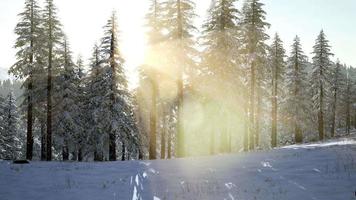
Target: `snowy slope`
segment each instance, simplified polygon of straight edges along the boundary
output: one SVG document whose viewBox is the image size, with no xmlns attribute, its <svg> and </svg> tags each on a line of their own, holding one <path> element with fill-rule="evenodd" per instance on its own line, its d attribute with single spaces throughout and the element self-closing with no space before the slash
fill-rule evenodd
<svg viewBox="0 0 356 200">
<path fill-rule="evenodd" d="M 348 139 L 341 139 L 319 144 L 299 145 L 286 147 L 268 152 L 264 152 L 208 157 L 181 159 L 166 161 L 148 161 L 142 162 L 138 161 L 105 163 L 51 163 L 35 162 L 29 165 L 14 165 L 4 161 L 0 161 L 0 200 L 96 200 L 137 199 L 161 200 L 168 199 L 199 199 L 274 200 L 356 200 L 356 138 Z"/>
</svg>

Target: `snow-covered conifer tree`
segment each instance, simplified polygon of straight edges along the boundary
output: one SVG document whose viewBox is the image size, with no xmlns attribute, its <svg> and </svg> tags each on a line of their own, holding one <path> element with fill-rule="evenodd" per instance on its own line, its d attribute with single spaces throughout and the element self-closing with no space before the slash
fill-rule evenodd
<svg viewBox="0 0 356 200">
<path fill-rule="evenodd" d="M 286 63 L 285 60 L 286 55 L 285 54 L 285 50 L 283 46 L 283 43 L 278 34 L 276 34 L 274 38 L 273 42 L 270 48 L 271 71 L 272 85 L 271 83 L 272 89 L 272 109 L 271 116 L 272 120 L 271 131 L 271 145 L 274 149 L 278 144 L 277 138 L 278 122 L 277 124 L 278 117 L 279 105 L 281 101 L 283 95 L 281 93 L 283 90 L 285 74 Z"/>
<path fill-rule="evenodd" d="M 25 79 L 24 85 L 26 97 L 22 105 L 27 107 L 27 126 L 26 159 L 31 160 L 33 156 L 33 141 L 34 101 L 35 91 L 37 86 L 35 82 L 38 75 L 39 68 L 43 67 L 41 59 L 42 53 L 42 39 L 43 34 L 41 26 L 42 22 L 40 10 L 37 0 L 25 0 L 25 8 L 23 12 L 19 14 L 20 20 L 15 29 L 15 32 L 17 36 L 15 47 L 18 51 L 16 55 L 17 62 L 13 65 L 9 71 L 12 74 L 16 77 L 21 79 Z"/>
<path fill-rule="evenodd" d="M 167 37 L 165 42 L 169 44 L 168 48 L 174 52 L 171 61 L 171 65 L 173 65 L 177 73 L 177 83 L 178 103 L 177 142 L 177 157 L 185 157 L 185 146 L 183 117 L 184 95 L 184 75 L 189 69 L 194 68 L 194 62 L 193 58 L 197 55 L 194 46 L 193 36 L 193 32 L 196 31 L 193 20 L 196 15 L 195 12 L 195 3 L 190 0 L 168 0 L 166 6 L 167 14 L 164 20 L 164 25 L 168 32 Z"/>
<path fill-rule="evenodd" d="M 2 120 L 3 128 L 2 134 L 3 138 L 3 147 L 4 155 L 3 153 L 4 158 L 10 159 L 14 159 L 19 158 L 23 155 L 21 155 L 21 150 L 23 146 L 23 137 L 21 136 L 20 125 L 20 121 L 15 98 L 13 92 L 10 92 L 6 98 L 4 104 Z"/>
<path fill-rule="evenodd" d="M 239 12 L 235 6 L 236 0 L 221 0 L 217 1 L 212 1 L 208 17 L 203 26 L 202 46 L 205 48 L 202 54 L 201 72 L 199 80 L 204 80 L 204 85 L 199 87 L 209 87 L 213 94 L 224 88 L 238 88 L 239 84 L 239 76 L 236 62 L 239 45 L 238 42 L 237 25 Z M 229 152 L 229 139 L 227 128 L 219 127 L 214 127 L 223 129 L 221 132 L 221 139 L 219 149 L 223 152 Z M 221 109 L 213 111 L 219 113 L 215 119 L 213 118 L 207 123 L 214 124 L 214 120 L 218 120 L 218 118 L 222 118 L 229 117 L 224 114 L 228 105 L 221 105 Z M 212 126 L 209 137 L 210 143 L 210 154 L 214 154 L 215 145 L 215 141 L 214 137 L 215 133 Z M 229 95 L 222 97 L 231 99 L 234 98 L 232 94 L 227 94 Z M 213 97 L 217 99 L 221 97 Z M 227 127 L 227 124 L 222 125 Z"/>
<path fill-rule="evenodd" d="M 333 55 L 331 52 L 329 42 L 326 38 L 324 31 L 321 31 L 316 41 L 314 48 L 313 55 L 314 53 L 313 61 L 313 65 L 311 81 L 311 85 L 313 92 L 313 102 L 314 110 L 317 114 L 318 121 L 318 125 L 319 139 L 323 140 L 325 136 L 325 131 L 324 133 L 325 128 L 324 117 L 325 119 L 326 99 L 329 86 L 328 80 L 329 82 L 330 77 L 332 62 L 329 57 Z"/>
<path fill-rule="evenodd" d="M 53 79 L 58 71 L 56 70 L 61 67 L 55 62 L 55 58 L 56 52 L 60 47 L 61 41 L 62 43 L 63 33 L 61 29 L 62 26 L 57 16 L 57 9 L 54 4 L 53 0 L 46 0 L 42 18 L 44 21 L 43 25 L 44 39 L 46 51 L 47 67 L 47 121 L 46 128 L 47 126 L 46 145 L 46 159 L 51 162 L 52 158 L 52 132 L 53 118 L 52 114 L 53 108 Z"/>
<path fill-rule="evenodd" d="M 334 137 L 335 135 L 336 124 L 337 110 L 338 103 L 340 100 L 340 93 L 342 93 L 343 87 L 343 85 L 345 85 L 342 72 L 342 64 L 341 66 L 339 59 L 333 67 L 335 68 L 332 70 L 331 87 L 332 92 L 331 109 L 332 109 L 331 112 L 331 137 Z"/>
<path fill-rule="evenodd" d="M 63 69 L 61 71 L 56 81 L 57 84 L 55 86 L 56 105 L 54 114 L 55 122 L 55 127 L 54 131 L 62 149 L 62 156 L 63 160 L 68 160 L 71 152 L 77 152 L 76 146 L 76 142 L 79 138 L 77 136 L 81 131 L 81 126 L 79 116 L 81 112 L 79 105 L 79 95 L 78 90 L 79 78 L 76 73 L 75 68 L 75 64 L 73 63 L 71 53 L 67 39 L 65 39 L 62 44 L 62 51 L 59 60 Z"/>
<path fill-rule="evenodd" d="M 269 37 L 266 32 L 266 29 L 271 25 L 266 22 L 266 13 L 263 9 L 264 4 L 257 0 L 246 0 L 242 9 L 242 16 L 240 25 L 241 27 L 241 41 L 243 45 L 242 53 L 246 55 L 246 64 L 248 67 L 249 78 L 248 82 L 249 90 L 249 107 L 248 111 L 249 115 L 249 140 L 245 139 L 245 141 L 249 143 L 249 149 L 254 149 L 256 144 L 258 146 L 259 138 L 259 130 L 262 106 L 262 82 L 264 78 L 264 74 L 265 68 L 264 64 L 266 59 L 265 58 L 268 47 L 265 42 Z"/>
<path fill-rule="evenodd" d="M 300 40 L 297 35 L 293 42 L 291 53 L 288 59 L 288 64 L 286 80 L 287 87 L 286 102 L 285 106 L 286 112 L 292 124 L 292 128 L 294 132 L 295 143 L 303 143 L 303 128 L 305 128 L 305 121 L 308 117 L 307 116 L 309 107 L 308 92 L 308 77 L 306 69 L 307 67 L 307 58 L 302 49 Z"/>
<path fill-rule="evenodd" d="M 134 148 L 136 151 L 138 147 L 138 140 L 136 123 L 133 117 L 132 99 L 128 91 L 128 84 L 123 67 L 124 63 L 124 59 L 123 59 L 119 49 L 119 32 L 118 30 L 116 14 L 114 12 L 105 27 L 105 35 L 102 39 L 99 51 L 101 56 L 100 65 L 102 70 L 100 75 L 101 79 L 100 84 L 100 90 L 105 92 L 103 96 L 101 96 L 102 100 L 100 104 L 100 109 L 99 122 L 103 124 L 99 125 L 104 129 L 108 137 L 109 155 L 109 160 L 114 162 L 117 158 L 117 141 L 119 141 L 122 146 L 122 153 L 124 154 L 127 147 Z"/>
</svg>

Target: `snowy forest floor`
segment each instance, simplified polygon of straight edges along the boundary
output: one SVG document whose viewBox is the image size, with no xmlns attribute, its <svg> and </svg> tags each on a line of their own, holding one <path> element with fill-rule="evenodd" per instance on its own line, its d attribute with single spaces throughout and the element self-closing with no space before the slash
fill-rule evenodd
<svg viewBox="0 0 356 200">
<path fill-rule="evenodd" d="M 290 146 L 265 152 L 244 153 L 233 155 L 222 155 L 207 157 L 151 161 L 138 161 L 94 163 L 33 162 L 28 165 L 15 165 L 8 161 L 0 161 L 0 200 L 95 200 L 140 199 L 147 200 L 194 199 L 261 200 L 356 200 L 356 135 L 351 137 L 337 139 L 320 143 Z"/>
</svg>

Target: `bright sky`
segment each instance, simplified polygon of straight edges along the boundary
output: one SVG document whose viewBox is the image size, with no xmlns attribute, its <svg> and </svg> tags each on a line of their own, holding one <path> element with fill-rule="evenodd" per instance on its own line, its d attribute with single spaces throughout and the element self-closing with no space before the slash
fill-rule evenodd
<svg viewBox="0 0 356 200">
<path fill-rule="evenodd" d="M 281 0 L 261 0 L 266 4 L 265 9 L 267 13 L 267 20 L 272 26 L 268 33 L 273 36 L 277 30 L 283 40 L 288 51 L 292 41 L 296 34 L 300 36 L 303 43 L 304 51 L 309 55 L 312 51 L 312 47 L 319 31 L 323 28 L 331 43 L 333 52 L 341 61 L 351 65 L 356 66 L 356 57 L 354 54 L 356 46 L 356 11 L 356 0 L 295 0 L 291 1 Z M 120 29 L 122 34 L 121 41 L 121 48 L 127 62 L 126 69 L 132 86 L 136 84 L 135 72 L 137 68 L 141 63 L 143 59 L 145 48 L 145 43 L 144 16 L 148 8 L 148 0 L 54 0 L 59 10 L 59 16 L 61 21 L 64 26 L 64 31 L 68 35 L 75 58 L 80 53 L 86 60 L 90 57 L 93 45 L 103 36 L 103 27 L 113 10 L 118 11 Z M 17 14 L 23 11 L 24 0 L 0 0 L 0 78 L 7 77 L 7 70 L 15 61 L 13 45 L 16 37 L 13 33 L 14 28 L 18 20 Z M 210 4 L 210 0 L 195 0 L 197 3 L 197 12 L 200 17 L 196 20 L 199 26 L 206 15 L 206 11 Z"/>
</svg>

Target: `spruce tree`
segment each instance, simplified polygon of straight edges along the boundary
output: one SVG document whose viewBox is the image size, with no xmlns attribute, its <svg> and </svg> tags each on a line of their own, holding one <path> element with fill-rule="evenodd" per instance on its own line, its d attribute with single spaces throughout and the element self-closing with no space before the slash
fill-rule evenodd
<svg viewBox="0 0 356 200">
<path fill-rule="evenodd" d="M 119 140 L 122 146 L 122 154 L 125 154 L 126 147 L 129 146 L 138 149 L 138 139 L 132 104 L 132 99 L 128 91 L 128 84 L 124 70 L 124 60 L 121 55 L 119 48 L 119 33 L 118 31 L 116 14 L 114 12 L 105 27 L 105 35 L 102 40 L 99 52 L 102 57 L 99 64 L 102 65 L 102 77 L 101 90 L 106 91 L 103 97 L 103 101 L 100 106 L 101 112 L 101 122 L 105 122 L 104 127 L 108 134 L 109 152 L 109 160 L 114 162 L 117 158 L 116 151 L 117 148 L 116 141 Z"/>
<path fill-rule="evenodd" d="M 86 101 L 87 101 L 84 108 L 87 123 L 84 121 L 83 125 L 87 127 L 88 139 L 88 145 L 92 147 L 90 149 L 93 153 L 94 161 L 101 161 L 103 160 L 105 133 L 104 127 L 103 123 L 100 118 L 101 106 L 101 102 L 104 102 L 105 91 L 102 87 L 103 75 L 103 69 L 101 63 L 101 55 L 99 50 L 99 46 L 95 45 L 94 47 L 87 79 L 85 83 Z"/>
<path fill-rule="evenodd" d="M 308 94 L 307 88 L 308 88 L 307 60 L 307 58 L 302 49 L 300 40 L 298 36 L 296 36 L 293 43 L 291 53 L 288 59 L 288 65 L 286 79 L 286 89 L 287 89 L 285 109 L 287 114 L 289 118 L 292 123 L 292 128 L 294 132 L 295 143 L 303 143 L 303 127 L 305 127 L 305 120 L 309 117 L 307 117 L 309 105 Z"/>
<path fill-rule="evenodd" d="M 15 33 L 18 37 L 15 44 L 15 48 L 19 50 L 16 54 L 17 62 L 13 65 L 9 71 L 12 74 L 16 77 L 21 79 L 25 79 L 24 85 L 26 98 L 25 99 L 23 105 L 26 105 L 27 109 L 27 124 L 26 159 L 32 160 L 33 154 L 33 132 L 34 110 L 33 112 L 35 91 L 37 86 L 35 85 L 35 81 L 37 70 L 40 66 L 41 47 L 42 37 L 42 31 L 41 27 L 42 21 L 40 12 L 40 8 L 36 0 L 25 0 L 25 7 L 23 12 L 19 14 L 20 20 L 15 29 Z"/>
<path fill-rule="evenodd" d="M 75 86 L 74 86 L 77 92 L 77 95 L 75 99 L 77 105 L 79 110 L 79 112 L 76 116 L 78 128 L 80 128 L 76 130 L 79 131 L 75 134 L 74 143 L 75 143 L 74 148 L 77 152 L 76 151 L 78 161 L 83 161 L 84 156 L 86 147 L 88 147 L 88 132 L 86 126 L 87 121 L 86 121 L 88 116 L 86 112 L 87 112 L 87 105 L 88 101 L 87 101 L 86 78 L 86 73 L 84 70 L 85 66 L 84 65 L 84 61 L 82 60 L 82 56 L 78 56 L 78 58 L 75 67 Z"/>
<path fill-rule="evenodd" d="M 156 153 L 157 135 L 157 113 L 158 91 L 158 76 L 157 71 L 153 69 L 160 66 L 150 66 L 155 64 L 157 64 L 153 62 L 141 67 L 140 72 L 140 83 L 145 82 L 145 85 L 140 85 L 140 89 L 139 91 L 141 99 L 140 98 L 139 102 L 142 107 L 145 101 L 151 101 L 149 108 L 149 122 L 150 126 L 149 135 L 149 159 L 156 159 L 157 157 Z M 148 38 L 149 50 L 148 54 L 145 56 L 150 60 L 157 56 L 161 53 L 162 47 L 162 43 L 164 40 L 163 28 L 164 30 L 163 21 L 163 4 L 156 0 L 152 0 L 149 10 L 146 16 L 147 26 L 148 30 L 147 34 Z M 146 83 L 150 85 L 150 96 L 147 96 L 147 92 L 142 91 L 147 89 Z"/>
<path fill-rule="evenodd" d="M 249 87 L 248 95 L 249 93 L 249 107 L 248 111 L 249 115 L 249 140 L 244 140 L 249 142 L 249 149 L 251 150 L 255 148 L 255 143 L 259 136 L 258 127 L 260 122 L 259 121 L 260 117 L 259 112 L 255 112 L 260 110 L 261 102 L 261 88 L 260 88 L 263 77 L 264 66 L 263 65 L 264 58 L 262 57 L 265 55 L 268 48 L 265 42 L 269 37 L 266 33 L 266 29 L 269 28 L 270 24 L 266 22 L 266 13 L 263 9 L 264 4 L 257 0 L 246 0 L 243 6 L 242 11 L 242 16 L 240 25 L 241 27 L 241 42 L 243 43 L 244 47 L 242 51 L 248 61 L 244 64 L 248 65 L 249 79 L 248 83 Z M 258 101 L 256 105 L 256 97 Z"/>
<path fill-rule="evenodd" d="M 313 64 L 311 81 L 311 87 L 313 91 L 313 101 L 314 111 L 317 112 L 318 124 L 319 140 L 323 140 L 325 136 L 324 130 L 326 125 L 324 124 L 326 100 L 328 88 L 328 81 L 330 77 L 332 62 L 329 57 L 333 55 L 331 52 L 329 42 L 326 37 L 323 31 L 321 31 L 316 41 L 314 48 L 313 54 L 314 54 L 313 60 Z"/>
<path fill-rule="evenodd" d="M 10 159 L 14 159 L 19 158 L 21 157 L 22 139 L 20 128 L 20 121 L 15 98 L 13 92 L 10 92 L 6 98 L 4 104 L 3 113 L 3 133 L 2 131 L 3 136 L 3 140 L 4 158 Z"/>
<path fill-rule="evenodd" d="M 285 59 L 285 51 L 283 47 L 283 43 L 278 34 L 276 34 L 270 49 L 271 69 L 272 85 L 271 83 L 272 89 L 272 110 L 271 117 L 272 115 L 271 136 L 271 144 L 272 148 L 277 146 L 278 142 L 277 140 L 277 136 L 278 122 L 277 124 L 278 116 L 278 110 L 279 112 L 278 106 L 281 100 L 282 95 L 280 93 L 282 93 L 284 80 L 286 64 Z"/>
<path fill-rule="evenodd" d="M 76 146 L 76 142 L 79 138 L 77 137 L 81 130 L 79 115 L 81 112 L 79 105 L 79 92 L 78 90 L 79 78 L 76 73 L 75 68 L 75 64 L 73 63 L 70 48 L 67 39 L 64 39 L 61 50 L 60 61 L 63 68 L 56 81 L 59 84 L 56 84 L 56 98 L 55 121 L 55 129 L 54 131 L 59 138 L 58 138 L 62 148 L 62 156 L 63 160 L 69 160 L 69 152 L 77 151 Z"/>
<path fill-rule="evenodd" d="M 204 84 L 209 86 L 209 90 L 213 93 L 218 93 L 221 87 L 234 88 L 239 85 L 238 84 L 239 75 L 235 73 L 237 71 L 236 58 L 238 50 L 237 25 L 239 12 L 235 6 L 236 0 L 221 0 L 217 1 L 213 1 L 209 10 L 209 15 L 203 26 L 203 34 L 202 38 L 204 50 L 202 54 L 202 61 L 201 68 L 202 74 L 200 74 L 200 79 L 204 80 Z M 222 152 L 228 152 L 228 134 L 226 126 L 222 131 L 220 148 Z M 214 133 L 212 129 L 210 132 L 210 153 L 213 154 L 215 147 Z M 223 114 L 227 105 L 221 105 L 222 109 L 220 110 L 215 110 L 216 113 L 222 113 L 216 118 L 228 117 Z M 232 98 L 231 95 L 229 97 L 225 96 L 222 98 Z M 206 123 L 215 123 L 210 121 Z M 217 128 L 224 128 L 222 127 L 214 127 Z"/>
<path fill-rule="evenodd" d="M 332 80 L 331 84 L 332 94 L 332 98 L 331 107 L 332 111 L 331 122 L 331 137 L 333 137 L 335 136 L 337 108 L 340 99 L 339 98 L 341 91 L 342 93 L 342 88 L 344 84 L 343 82 L 342 65 L 341 66 L 339 59 L 336 63 L 335 67 L 332 71 Z"/>
<path fill-rule="evenodd" d="M 46 157 L 47 161 L 52 161 L 52 132 L 53 118 L 52 114 L 53 108 L 53 100 L 52 102 L 53 94 L 53 79 L 56 75 L 56 70 L 60 67 L 55 61 L 56 51 L 61 43 L 63 35 L 61 28 L 61 24 L 57 17 L 57 9 L 54 4 L 53 0 L 46 0 L 42 18 L 44 21 L 43 26 L 43 30 L 45 37 L 44 41 L 45 43 L 47 63 L 47 89 L 46 87 L 47 95 L 47 121 L 46 125 L 47 129 L 46 142 Z"/>
<path fill-rule="evenodd" d="M 177 96 L 178 101 L 177 104 L 178 108 L 177 129 L 177 152 L 176 150 L 177 157 L 185 157 L 185 149 L 184 126 L 183 122 L 184 118 L 183 114 L 184 98 L 184 76 L 189 68 L 194 68 L 194 62 L 193 58 L 195 57 L 197 52 L 194 47 L 193 36 L 193 32 L 196 31 L 196 28 L 193 21 L 196 15 L 195 12 L 195 3 L 190 0 L 169 0 L 166 5 L 167 13 L 165 20 L 164 25 L 168 32 L 166 36 L 166 42 L 168 42 L 170 51 L 172 49 L 174 53 L 170 63 L 174 66 L 177 73 Z"/>
</svg>

